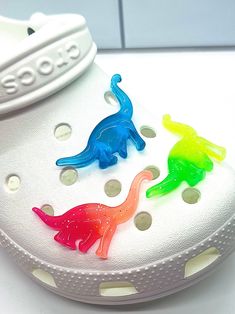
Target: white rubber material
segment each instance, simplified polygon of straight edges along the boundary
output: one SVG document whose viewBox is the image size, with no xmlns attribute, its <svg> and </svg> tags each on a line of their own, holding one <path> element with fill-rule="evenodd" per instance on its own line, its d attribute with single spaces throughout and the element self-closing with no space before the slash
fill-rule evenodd
<svg viewBox="0 0 235 314">
<path fill-rule="evenodd" d="M 0 231 L 0 240 L 2 245 L 23 270 L 41 285 L 55 293 L 68 298 L 88 303 L 99 304 L 114 304 L 112 305 L 128 304 L 140 302 L 145 302 L 154 299 L 163 297 L 186 288 L 194 284 L 203 279 L 213 271 L 228 255 L 234 251 L 235 241 L 235 215 L 212 235 L 200 243 L 178 254 L 159 261 L 153 264 L 149 264 L 139 268 L 135 268 L 118 272 L 82 272 L 77 269 L 64 268 L 57 265 L 49 264 L 45 261 L 39 259 L 20 247 L 5 234 Z M 202 252 L 212 246 L 217 247 L 221 254 L 218 260 L 200 272 L 188 278 L 184 278 L 184 269 L 186 262 L 197 254 Z M 138 289 L 139 293 L 130 296 L 120 297 L 106 297 L 98 296 L 100 283 L 105 282 L 128 281 L 134 284 L 138 281 L 140 283 Z M 42 269 L 52 275 L 58 287 L 54 288 L 45 284 L 41 281 L 36 279 L 32 274 L 32 269 Z"/>
<path fill-rule="evenodd" d="M 60 17 L 55 15 L 48 20 L 44 18 L 43 23 L 36 33 L 28 36 L 19 42 L 16 49 L 13 47 L 3 47 L 3 50 L 7 50 L 8 54 L 2 61 L 0 67 L 0 114 L 4 114 L 17 109 L 23 108 L 51 95 L 69 84 L 83 73 L 93 61 L 96 54 L 96 46 L 93 42 L 83 17 L 75 15 L 67 15 Z M 7 32 L 7 28 L 11 30 L 13 26 L 18 27 L 17 22 L 10 20 L 3 19 L 1 24 Z M 19 25 L 25 32 L 26 37 L 29 23 Z"/>
<path fill-rule="evenodd" d="M 94 63 L 69 86 L 62 88 L 68 82 L 61 83 L 61 90 L 50 97 L 43 96 L 40 101 L 19 111 L 12 111 L 0 117 L 0 156 L 1 160 L 0 189 L 0 243 L 27 274 L 55 293 L 80 301 L 101 304 L 120 304 L 141 302 L 166 295 L 185 288 L 201 279 L 208 274 L 234 250 L 235 246 L 235 193 L 235 173 L 226 163 L 216 164 L 214 169 L 197 187 L 201 194 L 199 202 L 195 204 L 188 204 L 183 201 L 182 194 L 187 185 L 183 184 L 174 192 L 164 198 L 148 200 L 145 196 L 145 189 L 164 178 L 167 172 L 167 157 L 170 149 L 178 139 L 162 128 L 161 119 L 164 107 L 152 105 L 152 111 L 148 112 L 133 101 L 134 109 L 133 121 L 139 131 L 142 125 L 149 125 L 157 130 L 157 138 L 146 138 L 146 150 L 138 153 L 132 144 L 128 145 L 128 156 L 126 160 L 119 158 L 118 165 L 105 170 L 98 169 L 97 162 L 86 168 L 78 170 L 79 180 L 71 186 L 64 186 L 60 180 L 61 169 L 55 166 L 55 161 L 60 157 L 74 155 L 84 148 L 90 133 L 98 122 L 119 109 L 118 104 L 111 105 L 105 102 L 104 93 L 109 90 L 110 80 Z M 137 213 L 144 211 L 152 216 L 152 225 L 147 231 L 139 231 L 132 220 L 119 226 L 111 244 L 108 260 L 101 260 L 95 254 L 97 244 L 86 254 L 64 248 L 53 240 L 55 232 L 43 224 L 32 211 L 32 207 L 50 204 L 58 215 L 79 204 L 91 202 L 100 202 L 112 206 L 121 203 L 126 197 L 132 180 L 137 173 L 149 165 L 155 165 L 160 169 L 161 175 L 156 181 L 143 184 Z M 210 248 L 215 249 L 219 254 L 215 260 L 189 277 L 185 278 L 185 264 Z M 138 292 L 130 295 L 112 297 L 100 295 L 100 283 L 109 282 L 115 287 L 116 283 L 129 282 Z M 104 194 L 104 184 L 111 179 L 118 179 L 122 185 L 121 194 L 114 198 L 110 198 Z M 54 135 L 55 127 L 64 123 L 70 125 L 72 129 L 71 137 L 66 141 L 58 141 Z M 45 284 L 32 275 L 37 269 L 45 271 L 51 275 L 53 286 Z M 16 192 L 9 191 L 5 181 L 11 175 L 17 175 L 20 179 L 20 187 Z M 37 15 L 37 27 L 48 22 L 48 17 Z M 191 117 L 190 124 L 197 129 L 201 122 Z M 125 77 L 121 86 L 133 100 L 134 93 L 125 89 Z M 175 119 L 186 123 L 183 111 Z M 28 30 L 24 21 L 19 37 Z M 60 77 L 66 81 L 66 74 Z M 215 129 L 214 136 L 215 142 L 217 134 Z M 37 32 L 33 35 L 36 41 Z M 208 134 L 200 134 L 206 138 Z M 32 103 L 23 103 L 27 106 Z"/>
</svg>

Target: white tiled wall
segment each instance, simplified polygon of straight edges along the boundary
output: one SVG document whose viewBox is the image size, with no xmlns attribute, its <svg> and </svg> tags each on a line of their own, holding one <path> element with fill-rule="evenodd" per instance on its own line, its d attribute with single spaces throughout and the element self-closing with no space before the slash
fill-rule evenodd
<svg viewBox="0 0 235 314">
<path fill-rule="evenodd" d="M 204 46 L 235 45 L 235 0 L 146 0 L 142 1 L 130 0 L 123 0 L 123 7 L 125 31 L 125 45 L 130 48 L 137 47 L 155 47 Z"/>
<path fill-rule="evenodd" d="M 20 19 L 27 19 L 35 12 L 42 12 L 46 14 L 69 13 L 78 13 L 84 16 L 86 19 L 93 37 L 99 48 L 121 48 L 121 42 L 119 18 L 118 0 L 0 0 L 0 15 Z"/>
<path fill-rule="evenodd" d="M 28 19 L 31 14 L 38 11 L 48 14 L 70 12 L 83 14 L 87 20 L 94 39 L 100 48 L 125 48 L 174 47 L 215 46 L 231 46 L 235 45 L 235 0 L 0 0 L 0 15 L 22 19 Z"/>
</svg>

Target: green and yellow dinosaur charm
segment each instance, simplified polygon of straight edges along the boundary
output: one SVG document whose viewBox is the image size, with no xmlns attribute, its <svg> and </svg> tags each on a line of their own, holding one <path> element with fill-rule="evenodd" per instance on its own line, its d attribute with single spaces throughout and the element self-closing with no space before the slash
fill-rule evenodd
<svg viewBox="0 0 235 314">
<path fill-rule="evenodd" d="M 210 172 L 213 168 L 213 163 L 212 159 L 219 161 L 221 161 L 225 158 L 226 154 L 225 148 L 218 146 L 202 137 L 198 136 L 196 131 L 190 126 L 180 123 L 172 121 L 170 115 L 165 115 L 163 118 L 163 124 L 169 131 L 182 137 L 180 141 L 175 144 L 169 154 L 168 161 L 168 168 L 169 172 L 166 178 L 161 182 L 153 186 L 146 191 L 147 198 L 164 195 L 167 194 L 175 189 L 185 180 L 190 186 L 194 186 L 204 179 L 207 171 Z"/>
</svg>

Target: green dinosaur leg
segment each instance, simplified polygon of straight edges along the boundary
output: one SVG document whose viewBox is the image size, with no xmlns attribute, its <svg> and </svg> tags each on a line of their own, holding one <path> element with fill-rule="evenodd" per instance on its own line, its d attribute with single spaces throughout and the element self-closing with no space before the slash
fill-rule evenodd
<svg viewBox="0 0 235 314">
<path fill-rule="evenodd" d="M 205 178 L 206 172 L 205 170 L 198 167 L 192 164 L 189 164 L 188 167 L 188 174 L 185 180 L 190 186 L 194 186 L 200 182 Z"/>
</svg>

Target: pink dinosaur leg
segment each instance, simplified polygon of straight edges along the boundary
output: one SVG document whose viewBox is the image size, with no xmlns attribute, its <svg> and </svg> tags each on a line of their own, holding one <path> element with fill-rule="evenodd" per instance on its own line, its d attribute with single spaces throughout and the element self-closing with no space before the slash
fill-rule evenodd
<svg viewBox="0 0 235 314">
<path fill-rule="evenodd" d="M 101 258 L 106 259 L 108 256 L 108 252 L 111 241 L 116 230 L 117 226 L 116 222 L 111 222 L 107 227 L 100 241 L 100 243 L 98 248 L 95 254 Z"/>
<path fill-rule="evenodd" d="M 80 241 L 79 245 L 79 249 L 82 253 L 86 253 L 90 248 L 100 237 L 100 236 L 97 232 L 93 231 L 91 231 L 88 236 L 87 238 L 82 241 Z"/>
<path fill-rule="evenodd" d="M 55 236 L 54 239 L 62 245 L 67 247 L 73 250 L 76 250 L 76 246 L 75 241 L 76 239 L 72 236 L 70 231 L 66 228 L 62 228 Z"/>
</svg>

